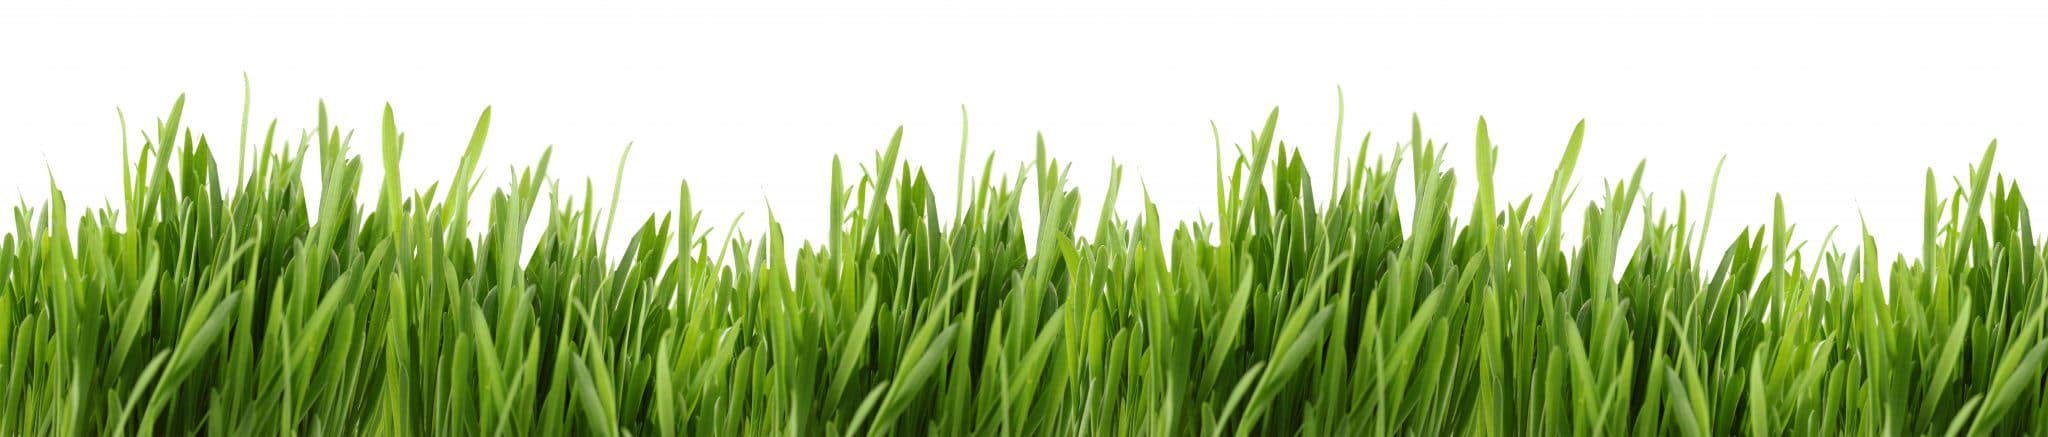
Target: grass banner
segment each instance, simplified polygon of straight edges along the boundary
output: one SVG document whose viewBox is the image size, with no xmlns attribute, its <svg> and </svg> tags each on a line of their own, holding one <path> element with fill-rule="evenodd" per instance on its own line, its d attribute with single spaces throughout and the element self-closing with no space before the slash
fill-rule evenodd
<svg viewBox="0 0 2048 437">
<path fill-rule="evenodd" d="M 1497 199 L 1491 179 L 1497 163 L 1482 120 L 1469 149 L 1445 150 L 1416 132 L 1403 141 L 1365 140 L 1340 163 L 1310 164 L 1274 136 L 1278 112 L 1241 144 L 1217 143 L 1214 221 L 1163 223 L 1148 197 L 1141 212 L 1106 209 L 1084 236 L 1078 210 L 1142 192 L 1084 192 L 1069 185 L 1070 167 L 1044 153 L 1008 174 L 990 158 L 945 189 L 896 156 L 902 132 L 870 162 L 801 171 L 832 171 L 830 208 L 830 232 L 820 241 L 788 242 L 773 221 L 760 236 L 714 232 L 692 205 L 687 184 L 671 213 L 617 222 L 589 191 L 561 193 L 543 158 L 501 187 L 478 187 L 491 112 L 485 110 L 448 184 L 408 192 L 396 168 L 406 144 L 388 109 L 373 145 L 383 150 L 381 190 L 358 193 L 365 163 L 351 156 L 348 133 L 326 119 L 304 136 L 280 138 L 274 127 L 237 156 L 237 174 L 223 174 L 214 148 L 180 124 L 182 99 L 120 167 L 124 191 L 107 207 L 78 209 L 53 187 L 47 205 L 18 207 L 0 255 L 0 435 L 1611 435 L 2009 435 L 2037 433 L 2048 420 L 2043 388 L 2048 265 L 2019 188 L 1991 171 L 1995 143 L 1962 179 L 1926 177 L 1924 250 L 1915 257 L 1884 260 L 1866 232 L 1859 247 L 1802 246 L 1780 203 L 1772 224 L 1709 234 L 1714 196 L 1653 203 L 1632 177 L 1574 202 L 1573 170 L 1583 126 L 1573 134 L 1549 187 L 1536 198 Z M 1476 158 L 1476 175 L 1448 172 L 1448 154 Z M 1397 177 L 1413 177 L 1409 205 L 1398 204 Z M 1457 183 L 1477 185 L 1476 200 L 1453 197 Z M 469 204 L 487 195 L 489 215 L 472 218 Z M 613 231 L 632 236 L 623 249 L 607 246 Z M 1567 221 L 1584 227 L 1565 242 Z"/>
</svg>

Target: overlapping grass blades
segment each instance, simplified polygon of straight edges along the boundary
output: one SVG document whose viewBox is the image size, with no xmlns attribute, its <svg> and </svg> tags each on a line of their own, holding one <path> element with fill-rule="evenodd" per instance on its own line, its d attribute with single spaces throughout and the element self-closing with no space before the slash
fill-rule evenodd
<svg viewBox="0 0 2048 437">
<path fill-rule="evenodd" d="M 627 222 L 623 257 L 606 258 L 613 216 L 547 177 L 547 155 L 489 194 L 489 216 L 469 218 L 490 111 L 485 111 L 449 184 L 407 192 L 396 165 L 406 145 L 388 108 L 379 134 L 385 177 L 372 198 L 357 192 L 363 164 L 349 154 L 349 135 L 321 115 L 317 129 L 285 142 L 273 122 L 237 178 L 222 180 L 211 145 L 180 126 L 181 98 L 132 162 L 124 162 L 122 203 L 74 213 L 53 187 L 48 205 L 15 209 L 18 226 L 0 244 L 0 433 L 13 435 L 364 434 L 407 435 L 1307 435 L 2024 434 L 2048 424 L 2043 392 L 2045 261 L 2017 184 L 1992 176 L 1992 152 L 1950 187 L 1927 173 L 1924 252 L 1885 263 L 1868 234 L 1859 248 L 1805 247 L 1783 215 L 1716 245 L 1706 232 L 1714 200 L 1696 217 L 1682 194 L 1674 216 L 1638 189 L 1642 167 L 1575 213 L 1571 177 L 1584 125 L 1578 127 L 1543 198 L 1500 202 L 1490 180 L 1498 160 L 1482 120 L 1475 134 L 1478 196 L 1461 222 L 1446 150 L 1415 132 L 1386 159 L 1367 161 L 1368 135 L 1318 198 L 1301 154 L 1275 139 L 1277 112 L 1227 161 L 1217 141 L 1216 220 L 1165 224 L 1147 197 L 1143 212 L 1103 211 L 1090 235 L 1076 235 L 1084 203 L 1115 205 L 1117 182 L 1092 202 L 1067 183 L 1072 168 L 1039 152 L 1013 175 L 996 171 L 993 154 L 955 184 L 956 211 L 941 211 L 925 173 L 896 159 L 902 131 L 856 176 L 832 166 L 831 229 L 822 242 L 790 243 L 771 220 L 764 236 L 715 236 L 684 190 L 674 213 Z M 1397 204 L 1396 178 L 1405 166 L 1413 180 L 1412 205 Z M 1563 241 L 1568 214 L 1583 226 L 1581 241 Z M 323 182 L 315 194 L 299 183 L 306 170 Z"/>
</svg>

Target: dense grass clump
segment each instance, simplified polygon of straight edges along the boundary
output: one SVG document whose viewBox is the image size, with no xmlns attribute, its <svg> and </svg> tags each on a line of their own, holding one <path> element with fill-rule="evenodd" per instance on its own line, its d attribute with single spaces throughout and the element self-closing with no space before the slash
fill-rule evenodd
<svg viewBox="0 0 2048 437">
<path fill-rule="evenodd" d="M 0 434 L 15 435 L 970 435 L 1424 435 L 2033 434 L 2048 422 L 2042 379 L 2048 266 L 2017 185 L 1991 175 L 1992 153 L 1949 189 L 1927 173 L 1924 252 L 1884 264 L 1867 233 L 1858 249 L 1800 247 L 1783 215 L 1715 247 L 1706 236 L 1713 196 L 1697 219 L 1683 195 L 1673 217 L 1637 189 L 1642 167 L 1575 213 L 1571 180 L 1582 124 L 1542 197 L 1502 203 L 1490 183 L 1496 160 L 1483 120 L 1476 130 L 1477 200 L 1457 201 L 1442 149 L 1416 132 L 1378 163 L 1363 159 L 1371 137 L 1319 187 L 1299 154 L 1273 138 L 1277 112 L 1227 161 L 1217 143 L 1215 222 L 1163 223 L 1150 203 L 1130 217 L 1105 207 L 1091 235 L 1076 235 L 1082 204 L 1115 205 L 1117 183 L 1091 202 L 1067 184 L 1070 167 L 1039 153 L 1014 176 L 994 171 L 993 156 L 946 193 L 896 157 L 901 134 L 856 177 L 832 167 L 830 234 L 822 242 L 789 243 L 772 222 L 764 236 L 714 238 L 684 191 L 673 214 L 626 222 L 624 256 L 606 246 L 613 220 L 584 195 L 563 195 L 546 173 L 547 158 L 489 194 L 489 217 L 468 216 L 490 114 L 486 109 L 450 184 L 407 193 L 396 168 L 404 143 L 387 108 L 380 135 L 385 175 L 378 192 L 358 193 L 363 162 L 349 156 L 348 135 L 326 121 L 294 143 L 266 135 L 245 157 L 249 172 L 224 179 L 206 140 L 180 130 L 181 100 L 124 170 L 121 203 L 75 215 L 54 187 L 48 205 L 16 209 L 17 226 L 0 246 Z M 1405 164 L 1414 191 L 1407 211 L 1397 204 L 1396 178 Z M 1563 241 L 1568 214 L 1579 214 L 1583 240 Z M 957 198 L 955 212 L 934 207 L 942 194 Z M 300 181 L 309 170 L 322 182 L 313 194 Z"/>
</svg>

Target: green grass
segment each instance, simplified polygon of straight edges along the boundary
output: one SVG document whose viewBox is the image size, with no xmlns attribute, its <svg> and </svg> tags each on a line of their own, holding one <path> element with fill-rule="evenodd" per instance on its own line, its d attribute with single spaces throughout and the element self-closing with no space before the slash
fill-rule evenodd
<svg viewBox="0 0 2048 437">
<path fill-rule="evenodd" d="M 771 217 L 765 235 L 734 236 L 703 221 L 684 186 L 673 213 L 623 222 L 624 250 L 607 247 L 614 221 L 587 187 L 566 193 L 547 175 L 547 156 L 499 188 L 477 187 L 490 113 L 486 109 L 448 185 L 406 192 L 396 170 L 405 141 L 387 110 L 376 142 L 383 150 L 381 190 L 358 193 L 363 166 L 322 110 L 318 128 L 288 142 L 273 125 L 236 158 L 250 170 L 223 176 L 212 147 L 180 126 L 182 99 L 123 167 L 120 203 L 76 212 L 53 187 L 47 205 L 15 209 L 17 225 L 0 246 L 0 434 L 15 435 L 1382 435 L 2029 434 L 2048 424 L 2043 379 L 2048 263 L 2017 185 L 1990 171 L 1995 143 L 1965 177 L 1946 185 L 1927 173 L 1923 253 L 1885 262 L 1867 232 L 1858 248 L 1801 246 L 1780 202 L 1774 222 L 1708 236 L 1713 199 L 1677 197 L 1675 213 L 1638 190 L 1642 170 L 1578 203 L 1571 194 L 1582 124 L 1541 198 L 1495 199 L 1495 152 L 1480 121 L 1472 148 L 1446 149 L 1413 132 L 1404 142 L 1340 141 L 1326 184 L 1311 184 L 1311 165 L 1274 136 L 1278 112 L 1226 157 L 1218 139 L 1214 221 L 1164 223 L 1148 197 L 1143 211 L 1103 211 L 1089 235 L 1077 235 L 1083 205 L 1116 205 L 1117 182 L 1093 199 L 1069 185 L 1070 167 L 1039 152 L 1012 175 L 997 170 L 992 154 L 973 173 L 962 142 L 961 178 L 949 194 L 897 156 L 902 131 L 856 175 L 834 160 L 830 230 L 822 242 L 789 242 Z M 1446 156 L 1476 159 L 1477 200 L 1456 200 Z M 1398 205 L 1397 177 L 1412 177 L 1412 204 Z M 468 216 L 472 197 L 485 195 L 489 216 Z M 1583 223 L 1582 240 L 1565 241 L 1564 223 Z M 1368 148 L 1389 148 L 1391 159 L 1365 160 Z M 935 206 L 946 194 L 965 207 L 947 212 Z M 322 182 L 316 193 L 300 183 L 308 171 Z"/>
</svg>

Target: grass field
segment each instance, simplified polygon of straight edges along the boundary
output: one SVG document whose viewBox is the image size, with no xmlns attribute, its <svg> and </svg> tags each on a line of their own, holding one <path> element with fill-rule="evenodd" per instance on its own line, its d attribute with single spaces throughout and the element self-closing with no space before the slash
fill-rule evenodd
<svg viewBox="0 0 2048 437">
<path fill-rule="evenodd" d="M 1627 435 L 2038 434 L 2048 420 L 2043 380 L 2048 263 L 2017 185 L 1991 172 L 1995 142 L 1964 177 L 1926 177 L 1924 249 L 1917 257 L 1883 260 L 1867 233 L 1860 247 L 1806 246 L 1785 220 L 1709 235 L 1714 195 L 1655 204 L 1632 177 L 1574 202 L 1573 170 L 1583 126 L 1575 132 L 1547 190 L 1537 198 L 1495 199 L 1494 152 L 1482 120 L 1468 146 L 1448 151 L 1421 136 L 1344 145 L 1345 162 L 1312 164 L 1273 137 L 1278 111 L 1241 143 L 1218 140 L 1214 221 L 1165 224 L 1152 206 L 1082 218 L 1079 209 L 1145 193 L 1081 191 L 1069 185 L 1069 165 L 1039 153 L 1012 174 L 962 151 L 960 180 L 935 182 L 896 156 L 901 133 L 868 163 L 833 165 L 829 209 L 832 229 L 822 241 L 788 242 L 774 222 L 763 235 L 735 235 L 702 220 L 685 188 L 672 214 L 616 221 L 591 190 L 561 192 L 542 159 L 503 187 L 477 187 L 490 112 L 485 110 L 449 184 L 407 192 L 396 170 L 404 144 L 388 109 L 374 143 L 383 150 L 381 190 L 358 193 L 364 168 L 323 109 L 316 129 L 280 139 L 274 126 L 236 154 L 238 174 L 223 174 L 214 148 L 179 125 L 183 98 L 120 167 L 125 190 L 113 206 L 75 210 L 53 186 L 47 205 L 18 208 L 0 253 L 0 434 L 15 435 Z M 1476 157 L 1476 176 L 1447 172 L 1446 155 Z M 1412 177 L 1412 202 L 1397 204 L 1399 177 Z M 1454 199 L 1456 183 L 1477 184 L 1477 199 Z M 489 196 L 488 216 L 469 216 L 474 196 Z M 633 236 L 622 250 L 607 246 L 613 231 Z M 1565 223 L 1582 224 L 1581 239 L 1565 242 Z M 309 173 L 323 182 L 315 193 L 300 182 Z M 960 210 L 934 207 L 949 195 Z"/>
</svg>

